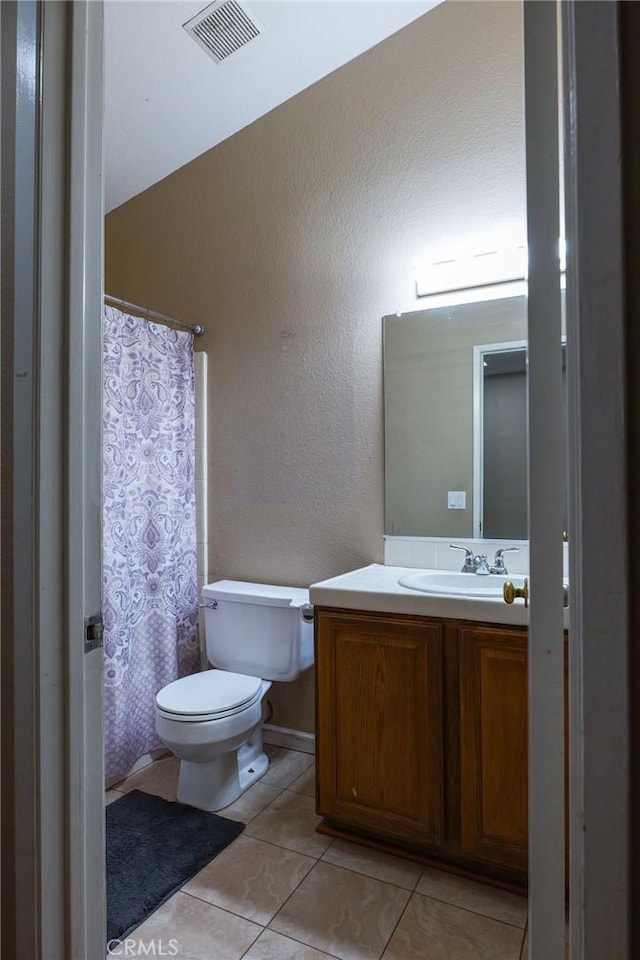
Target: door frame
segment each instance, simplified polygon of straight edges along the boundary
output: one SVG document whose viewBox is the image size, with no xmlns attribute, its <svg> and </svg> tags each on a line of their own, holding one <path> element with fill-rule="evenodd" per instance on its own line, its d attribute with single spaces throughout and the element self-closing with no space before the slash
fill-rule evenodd
<svg viewBox="0 0 640 960">
<path fill-rule="evenodd" d="M 2 350 L 2 685 L 2 902 L 0 945 L 7 956 L 102 960 L 105 951 L 104 784 L 102 753 L 102 650 L 85 651 L 85 618 L 99 610 L 101 593 L 101 353 L 103 204 L 102 199 L 102 2 L 51 3 L 20 0 L 1 6 L 2 63 Z"/>
<path fill-rule="evenodd" d="M 566 225 L 567 247 L 567 299 L 569 459 L 570 667 L 570 946 L 572 960 L 603 956 L 631 957 L 631 747 L 629 675 L 631 640 L 628 605 L 630 574 L 628 519 L 626 385 L 621 108 L 620 92 L 619 3 L 574 1 L 562 3 Z"/>
<path fill-rule="evenodd" d="M 558 3 L 527 0 L 523 7 L 524 41 L 526 180 L 528 259 L 528 478 L 529 573 L 532 598 L 528 637 L 528 828 L 529 918 L 528 941 L 530 960 L 555 960 L 563 956 L 565 935 L 565 835 L 563 542 L 566 439 L 563 422 L 561 277 L 560 272 L 560 171 L 559 120 L 560 80 L 558 73 Z"/>
</svg>

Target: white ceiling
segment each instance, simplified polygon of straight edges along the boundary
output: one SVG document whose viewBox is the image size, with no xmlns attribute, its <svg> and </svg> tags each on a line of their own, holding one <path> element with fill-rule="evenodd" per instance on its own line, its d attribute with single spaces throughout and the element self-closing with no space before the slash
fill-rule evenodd
<svg viewBox="0 0 640 960">
<path fill-rule="evenodd" d="M 205 0 L 105 0 L 105 186 L 107 211 L 115 208 L 436 6 L 442 0 L 284 0 L 247 0 L 244 9 L 258 21 L 264 33 L 218 66 L 181 27 L 207 4 Z"/>
</svg>

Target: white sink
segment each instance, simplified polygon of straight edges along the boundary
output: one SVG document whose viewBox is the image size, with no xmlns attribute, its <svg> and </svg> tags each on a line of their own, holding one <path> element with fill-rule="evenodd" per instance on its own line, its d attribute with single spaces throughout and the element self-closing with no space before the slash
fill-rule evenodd
<svg viewBox="0 0 640 960">
<path fill-rule="evenodd" d="M 503 584 L 509 579 L 517 587 L 522 587 L 525 577 L 516 575 L 500 575 L 492 574 L 484 575 L 447 571 L 423 571 L 401 576 L 398 581 L 399 585 L 415 590 L 430 594 L 443 594 L 453 596 L 480 598 L 503 598 Z"/>
</svg>

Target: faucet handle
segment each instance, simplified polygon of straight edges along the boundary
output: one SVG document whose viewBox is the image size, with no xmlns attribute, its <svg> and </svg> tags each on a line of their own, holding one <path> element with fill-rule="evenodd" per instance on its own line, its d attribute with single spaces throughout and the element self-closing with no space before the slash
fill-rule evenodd
<svg viewBox="0 0 640 960">
<path fill-rule="evenodd" d="M 519 552 L 520 547 L 507 547 L 503 548 L 497 548 L 495 555 L 495 559 L 498 559 L 502 557 L 504 553 L 509 552 Z"/>
<path fill-rule="evenodd" d="M 503 557 L 504 553 L 509 552 L 519 552 L 519 547 L 507 547 L 505 548 L 500 548 L 496 550 L 492 568 L 492 572 L 500 574 L 507 574 L 508 572 L 505 565 Z"/>
<path fill-rule="evenodd" d="M 472 550 L 465 546 L 454 544 L 449 544 L 450 548 L 464 551 L 465 555 L 463 567 L 461 572 L 475 572 L 474 555 Z"/>
</svg>

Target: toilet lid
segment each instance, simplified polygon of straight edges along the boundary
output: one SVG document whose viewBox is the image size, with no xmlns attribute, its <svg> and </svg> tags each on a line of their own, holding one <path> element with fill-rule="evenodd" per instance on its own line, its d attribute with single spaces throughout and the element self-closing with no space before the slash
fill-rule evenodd
<svg viewBox="0 0 640 960">
<path fill-rule="evenodd" d="M 187 676 L 172 682 L 159 691 L 156 698 L 156 703 L 159 709 L 165 712 L 184 716 L 226 714 L 238 710 L 256 698 L 263 686 L 260 678 L 213 669 Z"/>
</svg>

